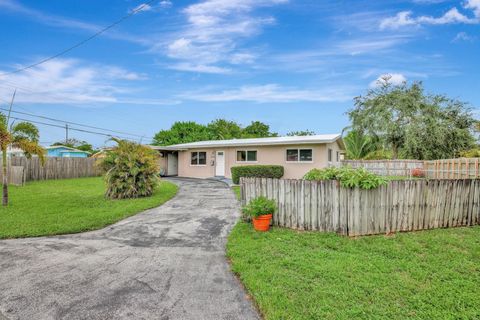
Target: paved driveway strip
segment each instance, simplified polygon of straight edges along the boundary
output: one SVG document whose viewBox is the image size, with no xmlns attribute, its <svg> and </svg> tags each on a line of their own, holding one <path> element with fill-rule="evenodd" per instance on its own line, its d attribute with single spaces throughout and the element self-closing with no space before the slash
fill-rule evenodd
<svg viewBox="0 0 480 320">
<path fill-rule="evenodd" d="M 203 180 L 173 179 L 181 187 L 177 196 L 160 207 L 146 211 L 101 230 L 81 234 L 38 238 L 6 240 L 0 241 L 0 320 L 2 314 L 9 319 L 257 319 L 258 315 L 235 277 L 231 274 L 224 252 L 226 236 L 238 217 L 239 207 L 231 190 L 221 182 Z"/>
</svg>

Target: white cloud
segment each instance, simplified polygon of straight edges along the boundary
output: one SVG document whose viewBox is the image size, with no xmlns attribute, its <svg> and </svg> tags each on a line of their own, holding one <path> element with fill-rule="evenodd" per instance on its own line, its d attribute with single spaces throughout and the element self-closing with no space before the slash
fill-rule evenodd
<svg viewBox="0 0 480 320">
<path fill-rule="evenodd" d="M 197 64 L 185 62 L 180 62 L 182 63 L 177 63 L 169 66 L 168 68 L 174 70 L 192 72 L 204 73 L 217 74 L 225 74 L 230 73 L 233 71 L 231 69 L 217 66 L 213 65 Z"/>
<path fill-rule="evenodd" d="M 403 74 L 397 73 L 387 73 L 389 74 L 384 74 L 380 75 L 377 79 L 371 82 L 370 85 L 371 88 L 378 87 L 388 82 L 389 83 L 395 85 L 400 85 L 407 81 L 407 79 Z"/>
<path fill-rule="evenodd" d="M 443 15 L 443 16 L 436 18 L 428 16 L 422 16 L 417 18 L 418 23 L 423 24 L 428 24 L 439 25 L 444 24 L 463 23 L 467 24 L 474 23 L 478 23 L 478 21 L 474 19 L 471 19 L 459 12 L 457 8 L 452 8 Z"/>
<path fill-rule="evenodd" d="M 256 58 L 257 57 L 253 54 L 249 53 L 233 53 L 231 56 L 230 63 L 233 64 L 249 64 L 254 62 Z"/>
<path fill-rule="evenodd" d="M 477 18 L 480 18 L 480 0 L 467 0 L 464 5 L 465 8 L 473 10 L 474 14 Z"/>
<path fill-rule="evenodd" d="M 80 30 L 92 34 L 97 32 L 106 26 L 102 25 L 99 25 L 92 23 L 51 14 L 44 13 L 44 12 L 27 7 L 14 0 L 0 0 L 0 8 L 12 12 L 26 16 L 39 23 L 49 26 L 67 29 Z M 151 45 L 151 41 L 145 37 L 142 37 L 137 35 L 133 35 L 113 29 L 112 29 L 102 35 L 113 39 L 120 40 L 143 45 Z"/>
<path fill-rule="evenodd" d="M 397 13 L 397 15 L 396 16 L 383 19 L 380 24 L 380 29 L 386 29 L 390 28 L 393 29 L 397 29 L 404 26 L 415 25 L 417 24 L 415 20 L 411 18 L 412 12 L 410 11 L 404 11 Z"/>
<path fill-rule="evenodd" d="M 167 0 L 162 0 L 164 1 L 160 1 L 157 5 L 153 4 L 154 5 L 145 3 L 139 5 L 130 11 L 131 12 L 140 12 L 155 11 L 159 11 L 156 9 L 164 9 L 169 8 L 173 5 L 171 1 Z"/>
<path fill-rule="evenodd" d="M 346 101 L 351 100 L 354 95 L 352 88 L 344 87 L 336 87 L 327 89 L 323 88 L 318 90 L 293 88 L 289 87 L 283 87 L 277 84 L 267 84 L 265 85 L 243 86 L 237 89 L 224 90 L 220 92 L 193 92 L 182 95 L 181 98 L 198 101 L 207 102 L 222 102 L 245 101 L 260 103 L 284 103 L 307 102 L 329 102 Z"/>
<path fill-rule="evenodd" d="M 143 4 L 138 5 L 138 6 L 131 10 L 131 12 L 140 12 L 145 11 L 143 12 L 150 11 L 152 10 L 152 6 L 148 4 L 143 3 Z"/>
<path fill-rule="evenodd" d="M 160 1 L 159 5 L 161 6 L 159 7 L 165 8 L 169 8 L 173 6 L 172 2 L 169 0 L 162 0 L 164 1 Z"/>
<path fill-rule="evenodd" d="M 479 22 L 480 5 L 477 4 L 480 0 L 469 0 L 465 6 L 465 8 L 474 10 L 475 18 L 471 18 L 459 12 L 457 8 L 452 8 L 443 15 L 439 17 L 423 16 L 413 17 L 413 13 L 410 11 L 403 11 L 398 13 L 394 16 L 383 19 L 380 23 L 380 29 L 398 29 L 407 26 L 417 26 L 425 24 L 433 25 L 456 24 L 475 24 Z"/>
<path fill-rule="evenodd" d="M 19 73 L 0 76 L 0 97 L 4 99 L 10 96 L 14 88 L 18 88 L 17 101 L 21 103 L 77 104 L 125 103 L 129 103 L 134 100 L 134 90 L 131 85 L 133 81 L 138 81 L 146 79 L 145 75 L 132 72 L 116 66 L 94 65 L 88 65 L 81 61 L 73 59 L 56 59 Z M 9 72 L 6 70 L 0 70 L 0 73 Z"/>
<path fill-rule="evenodd" d="M 472 42 L 477 39 L 475 38 L 477 37 L 471 36 L 465 32 L 460 32 L 456 34 L 456 35 L 452 40 L 452 42 Z"/>
<path fill-rule="evenodd" d="M 344 41 L 335 45 L 336 53 L 340 53 L 345 54 L 354 55 L 370 53 L 374 53 L 380 51 L 389 49 L 406 42 L 410 38 L 409 36 L 397 35 L 399 36 L 381 37 L 375 37 L 361 38 L 350 40 Z"/>
<path fill-rule="evenodd" d="M 216 71 L 222 73 L 231 69 L 228 65 L 251 63 L 255 60 L 255 55 L 240 47 L 240 40 L 249 38 L 261 32 L 263 27 L 275 22 L 274 18 L 254 15 L 253 11 L 260 7 L 271 6 L 287 2 L 287 0 L 207 0 L 188 6 L 182 11 L 188 23 L 181 31 L 173 34 L 171 39 L 167 45 L 161 47 L 171 59 L 181 61 L 171 65 L 170 68 L 184 71 L 207 72 L 212 73 Z"/>
</svg>

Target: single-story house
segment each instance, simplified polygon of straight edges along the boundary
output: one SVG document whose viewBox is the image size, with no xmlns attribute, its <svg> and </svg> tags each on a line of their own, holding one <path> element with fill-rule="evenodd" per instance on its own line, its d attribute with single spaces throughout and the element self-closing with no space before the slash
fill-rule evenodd
<svg viewBox="0 0 480 320">
<path fill-rule="evenodd" d="M 240 139 L 204 141 L 167 146 L 151 146 L 160 152 L 160 165 L 162 174 L 168 176 L 192 177 L 197 178 L 222 177 L 231 178 L 231 167 L 245 165 L 282 165 L 285 170 L 284 178 L 300 178 L 312 168 L 322 168 L 340 165 L 340 161 L 344 151 L 344 145 L 340 134 L 329 134 L 327 135 L 299 136 Z"/>
<path fill-rule="evenodd" d="M 87 158 L 90 154 L 89 152 L 80 150 L 73 148 L 61 145 L 56 145 L 58 146 L 53 146 L 45 147 L 45 148 L 47 152 L 47 157 L 72 157 Z"/>
</svg>

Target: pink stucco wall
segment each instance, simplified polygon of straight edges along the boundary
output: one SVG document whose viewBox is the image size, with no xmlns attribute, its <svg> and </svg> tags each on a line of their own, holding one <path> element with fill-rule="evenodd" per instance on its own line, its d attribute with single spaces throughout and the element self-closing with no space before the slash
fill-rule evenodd
<svg viewBox="0 0 480 320">
<path fill-rule="evenodd" d="M 341 151 L 337 142 L 330 144 L 303 145 L 273 146 L 241 147 L 217 148 L 203 148 L 193 149 L 186 151 L 181 151 L 178 153 L 179 169 L 178 175 L 182 177 L 206 178 L 215 176 L 215 159 L 216 151 L 225 151 L 225 176 L 231 179 L 231 167 L 242 165 L 282 165 L 285 169 L 284 179 L 296 179 L 300 178 L 307 172 L 313 168 L 321 168 L 338 165 L 336 153 Z M 313 162 L 306 162 L 292 163 L 286 161 L 286 149 L 313 149 Z M 252 163 L 236 162 L 236 156 L 237 150 L 257 150 L 257 161 Z M 205 151 L 207 154 L 207 164 L 200 166 L 192 166 L 190 163 L 192 151 Z M 328 148 L 332 148 L 332 162 L 328 164 Z"/>
</svg>

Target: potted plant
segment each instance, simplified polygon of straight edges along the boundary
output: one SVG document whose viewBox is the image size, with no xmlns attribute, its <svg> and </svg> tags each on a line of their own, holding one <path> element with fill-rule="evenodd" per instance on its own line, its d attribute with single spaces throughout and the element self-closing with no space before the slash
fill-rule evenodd
<svg viewBox="0 0 480 320">
<path fill-rule="evenodd" d="M 243 209 L 243 213 L 251 217 L 253 221 L 253 225 L 255 230 L 260 231 L 269 231 L 270 223 L 272 216 L 276 209 L 276 204 L 274 200 L 267 199 L 266 197 L 258 197 L 251 200 Z"/>
</svg>

